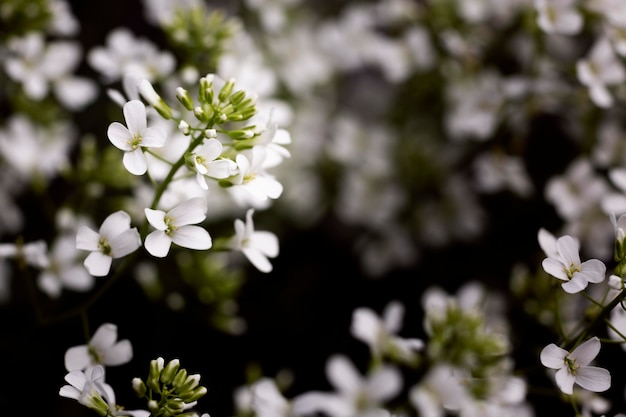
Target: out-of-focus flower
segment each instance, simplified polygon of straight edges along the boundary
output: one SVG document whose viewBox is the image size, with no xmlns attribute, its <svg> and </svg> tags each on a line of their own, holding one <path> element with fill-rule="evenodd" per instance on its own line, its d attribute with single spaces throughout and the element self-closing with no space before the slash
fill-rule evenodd
<svg viewBox="0 0 626 417">
<path fill-rule="evenodd" d="M 96 331 L 88 344 L 76 346 L 68 349 L 65 354 L 65 366 L 68 372 L 77 371 L 81 371 L 101 365 L 104 366 L 116 366 L 128 363 L 132 358 L 133 354 L 131 342 L 126 339 L 117 342 L 117 325 L 109 323 L 103 323 Z"/>
<path fill-rule="evenodd" d="M 574 35 L 581 31 L 583 24 L 583 20 L 582 15 L 575 9 L 575 0 L 535 0 L 535 7 L 538 13 L 537 22 L 540 28 L 547 33 L 553 34 Z"/>
<path fill-rule="evenodd" d="M 246 214 L 246 222 L 236 218 L 234 225 L 236 234 L 231 241 L 231 248 L 242 252 L 255 267 L 262 272 L 272 272 L 272 265 L 268 259 L 278 256 L 279 250 L 278 238 L 273 233 L 266 231 L 255 231 L 252 217 L 254 212 L 254 209 L 249 209 Z"/>
<path fill-rule="evenodd" d="M 605 36 L 597 39 L 587 57 L 577 62 L 577 73 L 579 81 L 589 88 L 589 92 L 591 99 L 597 106 L 606 108 L 613 105 L 613 99 L 607 87 L 608 86 L 622 83 L 626 78 L 626 73 L 623 66 L 615 55 L 610 42 Z"/>
</svg>

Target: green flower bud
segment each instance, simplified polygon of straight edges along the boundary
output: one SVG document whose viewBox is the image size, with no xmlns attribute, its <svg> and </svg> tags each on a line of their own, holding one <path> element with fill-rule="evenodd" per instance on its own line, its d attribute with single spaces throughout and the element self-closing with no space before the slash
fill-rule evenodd
<svg viewBox="0 0 626 417">
<path fill-rule="evenodd" d="M 132 387 L 135 392 L 137 396 L 141 398 L 145 396 L 147 389 L 145 384 L 142 379 L 138 378 L 133 378 L 132 383 Z"/>
<path fill-rule="evenodd" d="M 199 386 L 192 390 L 180 395 L 181 399 L 188 403 L 191 402 L 197 401 L 199 399 L 207 393 L 207 389 L 203 386 Z"/>
<path fill-rule="evenodd" d="M 138 84 L 137 88 L 142 97 L 151 105 L 152 105 L 163 118 L 169 120 L 172 116 L 172 110 L 165 102 L 155 90 L 151 83 L 146 79 L 142 79 Z"/>
<path fill-rule="evenodd" d="M 246 92 L 242 90 L 239 90 L 234 93 L 228 98 L 229 102 L 235 106 L 238 106 L 246 97 Z"/>
<path fill-rule="evenodd" d="M 194 111 L 194 116 L 200 121 L 207 124 L 210 119 L 210 117 L 207 113 L 202 107 L 198 106 L 194 108 L 193 113 Z"/>
<path fill-rule="evenodd" d="M 206 77 L 202 77 L 199 81 L 199 85 L 198 98 L 201 103 L 211 103 L 213 98 L 212 95 L 212 88 L 213 76 L 209 75 Z M 211 91 L 211 97 L 207 96 L 207 91 Z"/>
<path fill-rule="evenodd" d="M 194 107 L 194 103 L 192 98 L 187 90 L 179 86 L 176 90 L 176 96 L 179 101 L 188 111 L 192 111 Z"/>
<path fill-rule="evenodd" d="M 254 136 L 254 132 L 250 129 L 239 129 L 237 130 L 232 130 L 227 132 L 228 136 L 229 136 L 234 139 L 248 139 L 253 137 Z"/>
<path fill-rule="evenodd" d="M 205 129 L 204 132 L 203 131 L 205 137 L 209 139 L 213 138 L 217 138 L 217 133 L 215 129 Z"/>
<path fill-rule="evenodd" d="M 180 386 L 184 384 L 187 379 L 187 371 L 184 369 L 179 369 L 172 381 L 172 385 L 176 388 L 179 389 Z"/>
<path fill-rule="evenodd" d="M 188 393 L 192 391 L 198 387 L 200 379 L 200 375 L 198 374 L 192 374 L 194 375 L 189 375 L 184 382 L 184 383 L 179 386 L 178 389 L 179 394 L 182 395 Z"/>
<path fill-rule="evenodd" d="M 225 84 L 222 88 L 219 93 L 218 98 L 220 102 L 224 102 L 232 93 L 235 84 L 235 80 L 231 77 Z"/>
<path fill-rule="evenodd" d="M 147 384 L 151 389 L 155 391 L 160 392 L 160 386 L 159 382 L 161 373 L 163 369 L 164 363 L 164 359 L 160 357 L 150 362 L 150 366 L 149 375 L 147 380 Z"/>
<path fill-rule="evenodd" d="M 186 121 L 182 120 L 181 120 L 178 125 L 178 128 L 181 133 L 186 136 L 190 134 L 190 126 Z"/>
<path fill-rule="evenodd" d="M 173 359 L 167 364 L 161 373 L 160 380 L 164 384 L 170 384 L 173 379 L 175 374 L 178 370 L 180 366 L 179 359 Z"/>
</svg>

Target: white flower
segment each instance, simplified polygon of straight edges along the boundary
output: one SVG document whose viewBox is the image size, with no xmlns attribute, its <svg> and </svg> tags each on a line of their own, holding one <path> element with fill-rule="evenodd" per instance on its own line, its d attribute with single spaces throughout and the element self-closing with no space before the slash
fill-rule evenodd
<svg viewBox="0 0 626 417">
<path fill-rule="evenodd" d="M 233 238 L 231 245 L 232 249 L 241 251 L 256 268 L 262 272 L 272 272 L 272 266 L 267 257 L 274 257 L 278 256 L 279 250 L 278 240 L 275 234 L 267 231 L 255 231 L 252 217 L 254 210 L 250 208 L 246 214 L 246 220 L 245 224 L 241 219 L 236 219 L 234 225 L 236 234 Z"/>
<path fill-rule="evenodd" d="M 131 342 L 126 339 L 117 342 L 117 325 L 109 323 L 103 323 L 96 331 L 87 345 L 76 346 L 68 349 L 65 354 L 65 367 L 69 372 L 76 371 L 80 371 L 100 365 L 112 366 L 116 366 L 128 363 L 132 358 L 133 354 Z"/>
<path fill-rule="evenodd" d="M 49 266 L 38 275 L 37 283 L 39 288 L 50 296 L 55 298 L 60 296 L 61 292 L 64 287 L 74 291 L 85 292 L 90 290 L 94 287 L 95 280 L 85 269 L 78 258 L 75 236 L 67 234 L 59 237 L 54 243 L 49 254 Z"/>
<path fill-rule="evenodd" d="M 23 244 L 24 243 L 16 244 L 10 243 L 0 244 L 0 259 L 5 258 L 12 258 L 31 266 L 38 268 L 46 268 L 50 264 L 47 253 L 47 246 L 46 242 L 42 240 L 39 240 L 34 242 Z"/>
<path fill-rule="evenodd" d="M 161 127 L 147 127 L 146 110 L 145 106 L 140 100 L 131 100 L 124 105 L 123 112 L 128 128 L 118 122 L 114 122 L 108 127 L 107 135 L 112 144 L 121 150 L 125 151 L 123 159 L 123 164 L 129 172 L 135 175 L 143 175 L 147 170 L 147 163 L 145 155 L 143 153 L 143 147 L 162 147 L 165 143 L 167 134 Z"/>
<path fill-rule="evenodd" d="M 110 408 L 109 404 L 115 404 L 115 396 L 112 387 L 104 382 L 105 373 L 103 366 L 97 366 L 84 371 L 71 371 L 65 377 L 66 382 L 70 384 L 62 387 L 59 392 L 59 396 L 77 400 L 79 403 L 95 410 L 101 415 L 106 415 Z"/>
<path fill-rule="evenodd" d="M 165 257 L 168 253 L 172 242 L 179 246 L 192 249 L 203 250 L 210 249 L 212 245 L 212 240 L 208 232 L 200 226 L 191 226 L 205 220 L 207 208 L 207 201 L 200 197 L 196 197 L 180 204 L 167 212 L 145 208 L 145 214 L 150 224 L 157 229 L 148 235 L 145 240 L 145 247 L 148 252 L 154 256 L 159 257 Z"/>
<path fill-rule="evenodd" d="M 615 55 L 610 42 L 606 37 L 602 37 L 595 42 L 587 58 L 577 62 L 577 73 L 579 81 L 588 87 L 590 96 L 593 102 L 600 107 L 610 107 L 613 103 L 613 99 L 606 85 L 620 84 L 626 80 L 626 73 L 622 65 Z"/>
<path fill-rule="evenodd" d="M 558 239 L 556 243 L 556 248 L 559 253 L 555 256 L 550 256 L 542 261 L 542 265 L 544 270 L 551 275 L 566 282 L 562 284 L 563 289 L 569 293 L 576 293 L 585 289 L 589 282 L 596 283 L 602 282 L 605 278 L 606 266 L 600 260 L 592 259 L 581 263 L 579 252 L 579 245 L 578 241 L 570 236 L 566 235 Z"/>
<path fill-rule="evenodd" d="M 305 393 L 298 398 L 298 402 L 293 404 L 295 411 L 307 415 L 316 411 L 324 412 L 333 417 L 373 416 L 388 415 L 381 407 L 382 403 L 395 397 L 402 388 L 402 380 L 400 374 L 396 368 L 387 365 L 375 368 L 368 376 L 361 376 L 350 360 L 346 357 L 341 355 L 335 355 L 327 361 L 326 372 L 328 380 L 335 389 L 335 393 L 311 392 Z"/>
<path fill-rule="evenodd" d="M 213 178 L 222 179 L 234 175 L 237 169 L 237 164 L 233 161 L 229 159 L 218 159 L 221 155 L 223 150 L 223 146 L 219 140 L 212 138 L 207 140 L 201 145 L 194 150 L 191 157 L 197 174 L 196 178 L 198 183 L 204 190 L 208 190 L 208 186 L 205 177 L 206 176 Z"/>
<path fill-rule="evenodd" d="M 608 390 L 611 384 L 611 376 L 608 370 L 601 368 L 589 365 L 599 352 L 601 345 L 600 341 L 597 337 L 593 337 L 579 346 L 571 353 L 553 344 L 546 346 L 541 352 L 540 357 L 542 364 L 548 368 L 557 370 L 555 377 L 557 385 L 563 393 L 571 395 L 573 392 L 573 387 L 575 383 L 587 390 L 594 392 L 602 392 Z"/>
<path fill-rule="evenodd" d="M 91 275 L 98 276 L 104 276 L 108 274 L 112 263 L 112 259 L 123 257 L 133 252 L 142 245 L 139 233 L 136 228 L 130 228 L 131 217 L 124 211 L 118 211 L 108 216 L 102 224 L 98 232 L 96 232 L 86 226 L 82 226 L 78 231 L 76 237 L 76 246 L 78 249 L 91 251 L 83 263 Z"/>
<path fill-rule="evenodd" d="M 581 15 L 574 7 L 574 0 L 535 0 L 535 7 L 538 13 L 537 22 L 540 28 L 547 33 L 553 33 L 567 35 L 574 35 L 580 32 L 584 23 Z"/>
<path fill-rule="evenodd" d="M 386 306 L 380 318 L 373 310 L 363 307 L 355 310 L 352 317 L 351 332 L 354 337 L 364 342 L 368 345 L 373 356 L 377 358 L 385 354 L 392 356 L 398 355 L 401 360 L 412 361 L 415 357 L 415 352 L 422 349 L 423 345 L 423 341 L 416 339 L 407 339 L 401 338 L 395 335 L 400 329 L 405 307 L 397 301 L 393 301 Z"/>
<path fill-rule="evenodd" d="M 282 184 L 269 174 L 265 172 L 264 165 L 266 157 L 266 151 L 264 147 L 260 146 L 255 146 L 250 150 L 242 152 L 236 156 L 236 162 L 239 170 L 239 174 L 234 180 L 234 187 L 240 187 L 244 189 L 257 199 L 261 200 L 265 200 L 269 198 L 276 199 L 282 194 L 283 188 Z"/>
</svg>

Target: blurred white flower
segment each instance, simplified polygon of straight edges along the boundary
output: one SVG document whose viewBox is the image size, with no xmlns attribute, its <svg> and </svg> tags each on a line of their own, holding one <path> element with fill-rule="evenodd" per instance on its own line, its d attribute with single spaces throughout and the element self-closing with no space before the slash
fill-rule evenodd
<svg viewBox="0 0 626 417">
<path fill-rule="evenodd" d="M 535 0 L 535 8 L 538 14 L 537 21 L 540 28 L 547 33 L 553 34 L 574 35 L 581 31 L 583 24 L 583 18 L 576 8 L 575 3 L 576 0 Z"/>
<path fill-rule="evenodd" d="M 587 57 L 577 62 L 577 73 L 579 81 L 589 88 L 589 92 L 591 99 L 597 106 L 605 108 L 613 105 L 613 98 L 608 90 L 607 86 L 623 83 L 626 79 L 626 73 L 623 66 L 615 55 L 610 41 L 605 37 L 599 37 L 595 42 Z"/>
<path fill-rule="evenodd" d="M 98 366 L 118 366 L 130 362 L 133 356 L 132 344 L 126 339 L 117 341 L 118 334 L 116 324 L 104 323 L 96 330 L 88 344 L 71 347 L 66 351 L 64 359 L 65 366 L 68 372 L 77 371 L 83 371 Z"/>
<path fill-rule="evenodd" d="M 13 243 L 0 243 L 0 259 L 14 259 L 27 265 L 37 268 L 47 268 L 50 264 L 46 242 L 42 240 L 32 242 L 15 244 Z"/>
<path fill-rule="evenodd" d="M 272 271 L 272 266 L 268 258 L 273 258 L 279 255 L 279 246 L 278 239 L 275 234 L 267 231 L 259 231 L 255 230 L 252 217 L 254 212 L 253 208 L 246 211 L 246 222 L 236 218 L 234 225 L 236 234 L 232 239 L 230 245 L 233 250 L 241 251 L 248 259 L 259 271 L 267 273 Z"/>
<path fill-rule="evenodd" d="M 276 199 L 282 194 L 283 188 L 282 184 L 276 180 L 273 176 L 266 172 L 265 167 L 265 163 L 267 152 L 265 148 L 261 146 L 253 146 L 255 147 L 243 151 L 236 156 L 236 163 L 239 171 L 237 175 L 230 180 L 233 184 L 232 188 L 240 188 L 245 190 L 251 195 L 259 200 Z"/>
</svg>

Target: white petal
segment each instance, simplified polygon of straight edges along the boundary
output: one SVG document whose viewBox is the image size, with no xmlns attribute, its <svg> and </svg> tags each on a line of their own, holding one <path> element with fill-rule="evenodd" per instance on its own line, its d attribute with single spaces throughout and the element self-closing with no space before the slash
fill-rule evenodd
<svg viewBox="0 0 626 417">
<path fill-rule="evenodd" d="M 566 235 L 567 236 L 560 237 L 557 241 L 557 249 L 561 257 L 562 262 L 568 267 L 573 264 L 574 265 L 580 265 L 579 244 L 577 240 L 570 236 Z"/>
<path fill-rule="evenodd" d="M 212 138 L 204 142 L 204 143 L 199 150 L 198 153 L 202 155 L 206 160 L 211 161 L 217 159 L 221 154 L 223 150 L 223 146 L 221 142 L 214 138 Z"/>
<path fill-rule="evenodd" d="M 121 210 L 109 215 L 103 222 L 99 230 L 101 236 L 111 239 L 120 234 L 124 232 L 130 228 L 131 219 L 128 213 Z"/>
<path fill-rule="evenodd" d="M 564 362 L 565 358 L 568 354 L 568 352 L 554 344 L 551 344 L 545 347 L 544 347 L 540 355 L 541 362 L 545 367 L 553 369 L 559 369 L 564 367 Z"/>
<path fill-rule="evenodd" d="M 273 267 L 272 265 L 265 255 L 255 248 L 245 247 L 241 249 L 244 254 L 253 265 L 261 272 L 268 273 L 272 271 Z"/>
<path fill-rule="evenodd" d="M 97 89 L 94 83 L 89 79 L 81 77 L 69 77 L 57 81 L 54 85 L 54 90 L 55 94 L 61 103 L 67 108 L 71 110 L 80 110 L 96 98 Z"/>
<path fill-rule="evenodd" d="M 67 382 L 72 386 L 81 391 L 84 387 L 87 381 L 86 375 L 81 371 L 70 371 L 64 378 L 66 382 Z"/>
<path fill-rule="evenodd" d="M 65 367 L 68 372 L 77 371 L 81 371 L 83 370 L 92 364 L 91 355 L 90 357 L 87 345 L 81 345 L 79 346 L 71 347 L 66 351 L 64 359 Z"/>
<path fill-rule="evenodd" d="M 565 367 L 558 370 L 555 375 L 556 384 L 563 393 L 570 395 L 573 393 L 573 387 L 575 380 L 575 376 L 570 373 L 566 367 Z"/>
<path fill-rule="evenodd" d="M 388 366 L 377 368 L 369 377 L 366 383 L 367 385 L 367 393 L 370 398 L 377 400 L 381 402 L 389 400 L 398 394 L 402 387 L 402 379 L 397 369 Z"/>
<path fill-rule="evenodd" d="M 547 257 L 554 257 L 558 255 L 558 252 L 556 248 L 556 238 L 549 232 L 545 229 L 541 228 L 538 233 L 538 241 L 540 246 L 544 252 Z"/>
<path fill-rule="evenodd" d="M 207 203 L 205 199 L 201 197 L 195 197 L 184 202 L 170 210 L 167 214 L 173 219 L 173 224 L 176 226 L 181 226 L 199 223 L 206 219 Z"/>
<path fill-rule="evenodd" d="M 187 225 L 176 230 L 172 237 L 173 242 L 179 246 L 191 249 L 202 250 L 206 250 L 212 248 L 212 240 L 208 232 L 200 226 L 195 226 Z"/>
<path fill-rule="evenodd" d="M 566 273 L 564 269 L 564 265 L 558 260 L 554 258 L 547 258 L 542 261 L 542 266 L 545 272 L 559 279 L 564 280 L 568 280 L 569 278 Z"/>
<path fill-rule="evenodd" d="M 383 312 L 383 318 L 385 325 L 385 327 L 389 333 L 397 333 L 401 327 L 404 314 L 404 306 L 400 302 L 396 301 L 391 301 L 385 308 Z"/>
<path fill-rule="evenodd" d="M 151 147 L 158 148 L 163 146 L 166 142 L 167 134 L 165 130 L 159 127 L 149 127 L 144 130 L 142 136 L 141 146 L 146 147 Z"/>
<path fill-rule="evenodd" d="M 352 313 L 351 334 L 356 338 L 367 343 L 370 347 L 374 347 L 377 342 L 380 329 L 380 321 L 375 312 L 368 308 L 358 308 Z"/>
<path fill-rule="evenodd" d="M 107 132 L 107 136 L 113 145 L 119 149 L 125 151 L 131 151 L 132 149 L 130 142 L 132 141 L 132 135 L 128 129 L 125 126 L 118 122 L 114 122 L 109 125 Z"/>
<path fill-rule="evenodd" d="M 147 236 L 145 240 L 144 245 L 147 251 L 152 255 L 156 257 L 165 257 L 168 253 L 171 245 L 172 239 L 163 231 L 158 231 L 158 230 L 151 233 Z"/>
<path fill-rule="evenodd" d="M 96 251 L 100 250 L 98 246 L 100 238 L 100 234 L 94 231 L 86 226 L 81 226 L 78 231 L 76 237 L 76 248 L 83 250 Z"/>
<path fill-rule="evenodd" d="M 141 147 L 137 147 L 135 150 L 124 153 L 123 159 L 123 163 L 125 167 L 131 174 L 136 175 L 142 175 L 146 173 L 147 169 L 147 162 L 144 154 Z"/>
<path fill-rule="evenodd" d="M 588 366 L 582 366 L 577 371 L 575 382 L 583 388 L 589 391 L 596 392 L 602 392 L 608 390 L 611 385 L 611 376 L 609 371 L 603 368 Z"/>
<path fill-rule="evenodd" d="M 342 355 L 333 355 L 328 361 L 326 367 L 326 372 L 328 380 L 336 389 L 338 391 L 345 394 L 350 394 L 357 393 L 360 389 L 362 385 L 362 378 L 348 358 Z"/>
<path fill-rule="evenodd" d="M 92 276 L 88 274 L 86 270 L 81 266 L 72 266 L 72 267 L 65 269 L 59 273 L 61 279 L 64 286 L 69 289 L 74 291 L 85 292 L 90 290 L 94 287 L 95 282 Z"/>
<path fill-rule="evenodd" d="M 149 208 L 145 208 L 144 210 L 146 217 L 148 221 L 152 226 L 158 230 L 163 231 L 167 229 L 167 225 L 166 225 L 164 220 L 166 213 L 160 210 L 154 210 Z"/>
<path fill-rule="evenodd" d="M 133 352 L 132 347 L 130 341 L 125 339 L 117 343 L 106 351 L 103 360 L 104 364 L 108 366 L 115 366 L 124 364 L 130 362 L 133 356 Z"/>
<path fill-rule="evenodd" d="M 581 366 L 588 365 L 598 354 L 600 350 L 601 346 L 601 342 L 596 336 L 579 345 L 568 357 L 576 360 L 577 364 Z"/>
<path fill-rule="evenodd" d="M 98 328 L 90 340 L 89 345 L 96 348 L 100 350 L 105 350 L 113 346 L 117 339 L 117 325 L 109 323 L 104 323 Z"/>
<path fill-rule="evenodd" d="M 82 394 L 83 393 L 72 386 L 68 385 L 66 385 L 60 388 L 59 394 L 60 396 L 76 400 L 78 400 Z"/>
<path fill-rule="evenodd" d="M 604 281 L 605 278 L 606 268 L 605 264 L 601 261 L 596 259 L 592 259 L 585 262 L 581 265 L 581 273 L 587 281 L 594 283 L 598 283 Z"/>
<path fill-rule="evenodd" d="M 118 258 L 123 257 L 133 252 L 138 249 L 141 245 L 141 239 L 138 231 L 136 228 L 132 228 L 125 231 L 109 241 L 111 249 L 111 253 L 113 258 Z"/>
<path fill-rule="evenodd" d="M 95 251 L 90 253 L 84 261 L 84 264 L 90 274 L 94 276 L 105 276 L 109 273 L 112 261 L 111 257 L 103 254 L 103 252 Z"/>
<path fill-rule="evenodd" d="M 600 84 L 595 84 L 590 86 L 589 90 L 590 98 L 598 107 L 605 108 L 612 106 L 613 102 L 613 98 L 608 89 L 604 85 Z"/>
<path fill-rule="evenodd" d="M 250 237 L 250 245 L 260 250 L 264 254 L 269 257 L 274 257 L 278 256 L 279 252 L 279 243 L 278 239 L 275 234 L 271 232 L 263 231 L 254 231 Z"/>
<path fill-rule="evenodd" d="M 139 100 L 131 100 L 124 105 L 123 111 L 126 122 L 128 129 L 132 135 L 143 135 L 143 131 L 145 130 L 147 125 L 146 112 L 145 105 Z"/>
<path fill-rule="evenodd" d="M 562 288 L 568 293 L 572 294 L 577 293 L 583 290 L 587 287 L 588 283 L 586 279 L 580 273 L 576 273 L 572 278 L 572 279 L 562 284 Z"/>
</svg>

